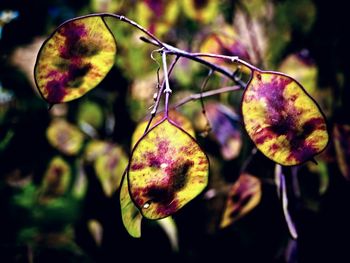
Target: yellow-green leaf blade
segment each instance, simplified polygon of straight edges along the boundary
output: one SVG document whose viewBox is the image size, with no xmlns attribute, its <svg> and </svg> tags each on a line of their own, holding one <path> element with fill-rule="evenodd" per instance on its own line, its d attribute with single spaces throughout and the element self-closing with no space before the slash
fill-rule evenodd
<svg viewBox="0 0 350 263">
<path fill-rule="evenodd" d="M 70 156 L 75 155 L 79 152 L 83 145 L 84 139 L 84 135 L 77 127 L 63 119 L 54 119 L 50 124 L 46 132 L 46 136 L 49 142 L 52 146 L 60 151 L 65 154 Z"/>
<path fill-rule="evenodd" d="M 91 16 L 71 20 L 61 25 L 57 29 L 43 45 L 37 58 L 35 69 L 35 80 L 40 93 L 45 100 L 52 104 L 74 100 L 80 97 L 93 88 L 102 80 L 109 71 L 113 65 L 116 51 L 116 45 L 115 40 L 101 16 Z"/>
<path fill-rule="evenodd" d="M 311 159 L 325 148 L 328 142 L 328 134 L 325 120 L 321 111 L 315 102 L 306 92 L 299 83 L 287 76 L 279 73 L 273 72 L 254 71 L 253 76 L 249 83 L 243 96 L 242 105 L 242 112 L 245 127 L 250 137 L 261 152 L 277 163 L 284 165 L 296 165 Z"/>
<path fill-rule="evenodd" d="M 193 138 L 187 133 L 166 119 L 153 128 L 137 143 L 131 156 L 128 176 L 130 192 L 132 198 L 145 217 L 151 219 L 161 219 L 174 213 L 199 194 L 206 187 L 208 180 L 208 173 L 209 163 L 207 157 Z"/>
<path fill-rule="evenodd" d="M 141 237 L 141 227 L 142 215 L 138 209 L 133 202 L 130 196 L 128 186 L 128 181 L 126 176 L 124 176 L 120 193 L 121 214 L 123 223 L 126 229 L 131 236 L 137 238 Z"/>
<path fill-rule="evenodd" d="M 189 119 L 188 119 L 178 111 L 174 110 L 170 110 L 168 114 L 171 119 L 174 123 L 180 127 L 193 137 L 195 137 L 195 132 L 193 127 L 192 124 Z M 142 136 L 143 135 L 149 121 L 150 120 L 145 120 L 140 123 L 137 126 L 132 136 L 132 140 L 131 144 L 133 148 L 137 142 Z M 153 119 L 150 125 L 150 129 L 151 128 L 160 121 L 165 118 L 165 116 L 164 112 L 159 112 Z"/>
</svg>

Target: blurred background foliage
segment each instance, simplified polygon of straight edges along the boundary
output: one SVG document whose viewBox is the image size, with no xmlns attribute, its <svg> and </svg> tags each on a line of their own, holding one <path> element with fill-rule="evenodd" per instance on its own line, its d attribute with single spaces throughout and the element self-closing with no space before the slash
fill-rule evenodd
<svg viewBox="0 0 350 263">
<path fill-rule="evenodd" d="M 342 1 L 282 0 L 201 1 L 195 0 L 164 1 L 84 0 L 1 0 L 0 6 L 0 262 L 103 262 L 118 261 L 125 257 L 132 261 L 140 260 L 148 262 L 200 262 L 204 260 L 242 262 L 350 262 L 347 241 L 350 233 L 348 209 L 350 200 L 350 160 L 349 75 L 349 43 L 346 31 L 346 10 Z M 152 46 L 139 40 L 141 34 L 127 24 L 109 19 L 108 24 L 116 38 L 118 51 L 115 66 L 98 87 L 80 99 L 66 104 L 55 105 L 49 112 L 44 101 L 37 96 L 32 73 L 37 53 L 44 40 L 61 23 L 70 18 L 96 12 L 108 12 L 121 14 L 133 19 L 166 42 L 186 50 L 236 55 L 266 70 L 279 70 L 296 78 L 317 101 L 327 117 L 331 140 L 326 150 L 316 158 L 318 165 L 311 163 L 282 170 L 286 175 L 289 211 L 299 235 L 296 241 L 290 237 L 274 182 L 275 164 L 255 150 L 240 124 L 240 92 L 222 94 L 205 99 L 206 117 L 202 114 L 201 102 L 195 100 L 177 109 L 190 120 L 198 140 L 211 160 L 210 183 L 205 191 L 173 216 L 172 224 L 143 219 L 141 239 L 135 239 L 129 236 L 123 226 L 120 213 L 119 192 L 122 175 L 128 161 L 135 128 L 150 112 L 157 86 L 157 63 L 151 59 Z M 202 66 L 181 58 L 171 76 L 174 104 L 192 93 L 198 93 L 208 70 Z M 213 90 L 234 84 L 218 75 L 212 75 L 205 90 Z M 247 80 L 248 71 L 226 62 L 215 59 L 211 61 L 239 72 L 242 80 Z"/>
</svg>

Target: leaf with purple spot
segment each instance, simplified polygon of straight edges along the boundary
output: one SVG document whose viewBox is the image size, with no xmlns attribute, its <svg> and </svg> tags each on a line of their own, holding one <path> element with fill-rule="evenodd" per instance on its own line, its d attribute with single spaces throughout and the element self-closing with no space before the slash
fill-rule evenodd
<svg viewBox="0 0 350 263">
<path fill-rule="evenodd" d="M 137 1 L 135 9 L 137 21 L 138 22 L 142 23 L 147 30 L 156 35 L 159 36 L 166 34 L 170 30 L 175 23 L 179 13 L 180 9 L 179 2 L 175 0 L 145 0 L 141 1 Z"/>
<path fill-rule="evenodd" d="M 235 30 L 232 25 L 226 24 L 219 24 L 220 28 L 218 28 L 211 33 L 206 35 L 202 40 L 200 44 L 200 52 L 204 53 L 208 53 L 219 54 L 230 56 L 238 56 L 241 58 L 249 61 L 250 57 L 248 52 L 248 48 L 244 45 L 240 39 L 240 37 Z M 225 60 L 216 58 L 206 58 L 206 60 L 210 61 L 217 64 L 222 64 L 230 67 L 234 67 L 234 64 Z"/>
<path fill-rule="evenodd" d="M 207 156 L 193 138 L 169 119 L 165 119 L 147 132 L 138 142 L 133 150 L 129 164 L 128 174 L 130 194 L 137 207 L 139 208 L 144 217 L 151 219 L 158 219 L 166 217 L 173 214 L 202 192 L 208 183 L 208 176 L 209 164 Z"/>
<path fill-rule="evenodd" d="M 256 207 L 260 202 L 262 193 L 261 184 L 260 180 L 256 177 L 246 173 L 242 173 L 239 177 L 237 181 L 233 184 L 228 195 L 226 206 L 220 226 L 221 228 L 225 228 L 244 216 Z"/>
<path fill-rule="evenodd" d="M 43 178 L 40 189 L 40 201 L 43 202 L 49 201 L 53 199 L 61 196 L 67 191 L 71 178 L 71 168 L 69 164 L 60 156 L 56 156 L 49 162 L 48 167 Z"/>
<path fill-rule="evenodd" d="M 36 84 L 39 91 L 42 96 L 48 103 L 53 104 L 69 101 L 79 98 L 99 84 L 113 66 L 116 52 L 116 43 L 114 38 L 106 24 L 102 16 L 86 16 L 67 21 L 58 27 L 54 33 L 46 40 L 41 48 L 37 58 L 34 71 Z"/>
<path fill-rule="evenodd" d="M 244 125 L 247 132 L 259 150 L 266 156 L 275 162 L 284 165 L 296 165 L 312 159 L 316 155 L 325 149 L 327 145 L 329 137 L 325 120 L 323 113 L 316 103 L 307 93 L 299 83 L 290 77 L 281 73 L 254 70 L 252 77 L 247 86 L 242 99 L 242 112 Z"/>
</svg>

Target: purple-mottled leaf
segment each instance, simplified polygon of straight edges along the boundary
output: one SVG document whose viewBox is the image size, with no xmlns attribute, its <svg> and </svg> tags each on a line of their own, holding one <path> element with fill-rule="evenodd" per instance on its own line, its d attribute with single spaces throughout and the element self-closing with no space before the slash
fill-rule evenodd
<svg viewBox="0 0 350 263">
<path fill-rule="evenodd" d="M 51 104 L 59 103 L 73 100 L 79 98 L 99 84 L 113 66 L 116 50 L 116 43 L 114 38 L 106 24 L 102 16 L 91 16 L 81 17 L 70 20 L 59 26 L 46 42 L 43 45 L 38 55 L 35 67 L 35 80 L 39 91 L 43 98 Z"/>
<path fill-rule="evenodd" d="M 242 110 L 243 120 L 246 131 L 257 147 L 263 154 L 275 162 L 285 166 L 296 165 L 311 160 L 318 154 L 324 150 L 327 145 L 329 138 L 327 127 L 323 113 L 316 103 L 306 92 L 300 84 L 290 77 L 281 73 L 255 70 L 246 88 L 242 98 Z"/>
<path fill-rule="evenodd" d="M 168 119 L 165 119 L 155 126 L 138 141 L 131 155 L 128 172 L 130 194 L 136 205 L 145 217 L 151 219 L 158 219 L 166 217 L 174 213 L 203 191 L 207 184 L 208 180 L 209 163 L 207 157 L 198 144 L 191 136 Z"/>
</svg>

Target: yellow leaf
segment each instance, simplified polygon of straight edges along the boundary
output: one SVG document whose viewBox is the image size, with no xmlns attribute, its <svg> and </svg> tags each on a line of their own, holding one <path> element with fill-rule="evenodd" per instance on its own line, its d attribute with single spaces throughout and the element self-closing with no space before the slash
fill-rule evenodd
<svg viewBox="0 0 350 263">
<path fill-rule="evenodd" d="M 38 55 L 35 67 L 35 80 L 39 91 L 43 98 L 51 104 L 59 103 L 73 100 L 80 97 L 93 88 L 101 81 L 113 66 L 116 50 L 116 42 L 101 16 L 88 16 L 70 20 L 59 26 L 49 39 L 45 41 Z"/>
<path fill-rule="evenodd" d="M 252 77 L 247 86 L 242 99 L 242 111 L 245 128 L 250 137 L 261 152 L 273 161 L 282 165 L 296 165 L 312 159 L 317 154 L 321 152 L 326 147 L 329 138 L 326 124 L 324 116 L 317 104 L 307 93 L 300 84 L 290 77 L 280 73 L 259 71 L 255 70 Z"/>
<path fill-rule="evenodd" d="M 132 153 L 129 165 L 128 175 L 130 191 L 131 196 L 145 218 L 154 219 L 158 219 L 166 217 L 174 213 L 203 191 L 207 184 L 208 178 L 209 163 L 207 157 L 193 138 L 183 130 L 175 125 L 172 121 L 166 119 L 151 129 L 136 145 Z"/>
</svg>

